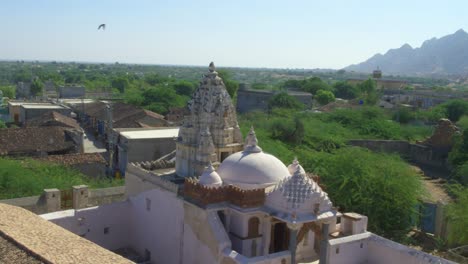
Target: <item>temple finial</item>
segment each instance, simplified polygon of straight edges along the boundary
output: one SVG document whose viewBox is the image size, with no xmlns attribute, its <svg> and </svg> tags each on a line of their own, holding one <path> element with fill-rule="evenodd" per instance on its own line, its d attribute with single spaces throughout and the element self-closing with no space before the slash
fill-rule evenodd
<svg viewBox="0 0 468 264">
<path fill-rule="evenodd" d="M 211 72 L 215 72 L 216 68 L 214 64 L 214 62 L 211 62 L 209 65 L 209 71 Z"/>
<path fill-rule="evenodd" d="M 244 151 L 251 152 L 260 152 L 263 150 L 258 146 L 258 142 L 254 129 L 252 125 L 251 128 L 246 138 L 245 147 L 244 146 Z"/>
</svg>

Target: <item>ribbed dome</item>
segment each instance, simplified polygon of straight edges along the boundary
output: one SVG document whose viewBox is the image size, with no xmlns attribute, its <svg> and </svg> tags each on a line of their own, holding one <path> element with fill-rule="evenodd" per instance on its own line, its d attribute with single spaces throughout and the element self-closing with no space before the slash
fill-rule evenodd
<svg viewBox="0 0 468 264">
<path fill-rule="evenodd" d="M 231 155 L 222 162 L 218 169 L 218 172 L 224 184 L 231 184 L 243 189 L 252 189 L 269 187 L 276 184 L 283 179 L 290 175 L 286 166 L 277 158 L 269 154 L 262 152 L 261 148 L 257 146 L 257 141 L 254 130 L 251 129 L 247 138 L 244 151 L 235 153 Z"/>
<path fill-rule="evenodd" d="M 306 175 L 305 171 L 296 159 L 289 167 L 291 169 L 295 168 L 296 170 L 292 176 L 289 176 L 282 180 L 276 185 L 274 190 L 270 192 L 266 199 L 266 204 L 267 206 L 276 210 L 290 213 L 295 212 L 300 214 L 309 213 L 318 214 L 332 209 L 332 204 L 328 197 L 327 193 L 322 190 L 320 186 Z"/>
<path fill-rule="evenodd" d="M 211 163 L 210 163 L 203 173 L 200 177 L 199 179 L 199 183 L 205 186 L 216 187 L 216 186 L 220 186 L 222 185 L 222 181 L 219 175 L 215 170 Z"/>
</svg>

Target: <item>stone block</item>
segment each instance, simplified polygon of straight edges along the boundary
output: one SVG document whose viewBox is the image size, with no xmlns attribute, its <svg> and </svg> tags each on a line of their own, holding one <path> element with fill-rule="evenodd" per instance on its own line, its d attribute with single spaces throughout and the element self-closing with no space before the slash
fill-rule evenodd
<svg viewBox="0 0 468 264">
<path fill-rule="evenodd" d="M 51 189 L 44 189 L 44 191 L 43 195 L 45 196 L 46 204 L 46 212 L 52 212 L 59 211 L 60 209 L 61 203 L 61 199 L 60 190 L 55 188 Z"/>
<path fill-rule="evenodd" d="M 77 185 L 79 186 L 74 186 L 72 187 L 73 191 L 73 208 L 75 209 L 79 209 L 87 207 L 89 194 L 88 193 L 88 186 L 84 185 Z"/>
</svg>

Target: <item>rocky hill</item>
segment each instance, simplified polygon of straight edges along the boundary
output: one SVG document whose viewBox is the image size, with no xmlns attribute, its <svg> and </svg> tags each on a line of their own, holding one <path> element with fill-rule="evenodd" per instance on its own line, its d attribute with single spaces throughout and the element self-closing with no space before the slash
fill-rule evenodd
<svg viewBox="0 0 468 264">
<path fill-rule="evenodd" d="M 422 75 L 434 75 L 459 74 L 464 75 L 468 74 L 468 33 L 461 29 L 454 33 L 443 37 L 439 39 L 433 38 L 424 42 L 420 48 L 412 48 L 409 44 L 405 44 L 397 49 L 391 49 L 384 54 L 377 54 L 362 63 L 351 65 L 345 68 L 346 70 L 362 72 L 371 72 L 379 66 L 385 74 Z"/>
</svg>

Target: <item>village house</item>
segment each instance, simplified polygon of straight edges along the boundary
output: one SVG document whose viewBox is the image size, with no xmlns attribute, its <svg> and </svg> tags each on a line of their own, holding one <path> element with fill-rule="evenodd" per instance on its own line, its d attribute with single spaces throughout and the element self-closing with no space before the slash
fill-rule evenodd
<svg viewBox="0 0 468 264">
<path fill-rule="evenodd" d="M 81 153 L 81 147 L 68 132 L 66 128 L 55 126 L 46 126 L 44 127 L 9 128 L 0 129 L 0 155 L 3 156 L 7 155 L 22 156 L 43 156 L 60 154 L 77 153 Z"/>
<path fill-rule="evenodd" d="M 133 128 L 156 127 L 164 127 L 169 125 L 162 115 L 128 104 L 117 102 L 119 103 L 112 103 L 112 112 L 113 128 Z M 107 131 L 106 133 L 108 116 L 107 103 L 99 101 L 97 102 L 90 103 L 83 105 L 76 105 L 75 107 L 77 114 L 78 112 L 79 119 L 84 120 L 85 126 L 86 126 L 92 129 L 100 136 L 107 137 Z"/>
<path fill-rule="evenodd" d="M 156 160 L 176 150 L 176 141 L 179 131 L 179 127 L 162 127 L 160 128 L 119 128 L 115 129 L 115 144 L 116 142 L 114 158 L 115 169 L 118 169 L 121 175 L 124 176 L 126 169 L 128 163 L 135 162 L 143 162 Z"/>
<path fill-rule="evenodd" d="M 53 111 L 61 114 L 65 116 L 70 117 L 72 112 L 71 109 L 65 106 L 50 103 L 48 104 L 22 104 L 20 107 L 19 122 L 24 125 L 27 125 L 28 122 L 33 119 L 39 117 L 48 112 L 52 112 Z"/>
</svg>

